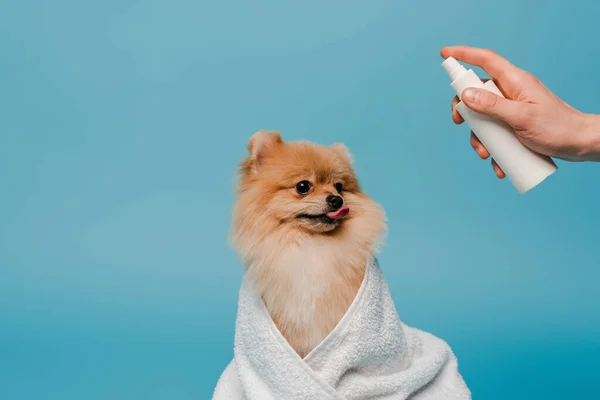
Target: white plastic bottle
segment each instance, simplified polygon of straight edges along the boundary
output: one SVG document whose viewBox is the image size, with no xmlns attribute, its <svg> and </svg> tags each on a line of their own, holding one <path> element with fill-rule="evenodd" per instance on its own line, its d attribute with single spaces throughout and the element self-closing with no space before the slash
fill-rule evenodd
<svg viewBox="0 0 600 400">
<path fill-rule="evenodd" d="M 512 128 L 502 121 L 476 112 L 468 108 L 461 100 L 456 106 L 457 110 L 500 167 L 521 195 L 536 186 L 557 170 L 556 164 L 548 157 L 534 152 L 520 142 Z M 447 71 L 452 81 L 451 85 L 460 100 L 463 91 L 469 87 L 484 89 L 504 97 L 492 80 L 483 83 L 472 69 L 468 70 L 452 57 L 448 57 L 442 64 L 443 68 Z"/>
</svg>

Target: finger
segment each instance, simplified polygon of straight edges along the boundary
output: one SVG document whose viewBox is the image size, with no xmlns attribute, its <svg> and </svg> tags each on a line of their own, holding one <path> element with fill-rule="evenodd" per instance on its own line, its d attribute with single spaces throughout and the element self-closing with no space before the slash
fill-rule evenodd
<svg viewBox="0 0 600 400">
<path fill-rule="evenodd" d="M 477 154 L 481 159 L 487 159 L 490 155 L 486 148 L 485 147 L 479 140 L 472 131 L 470 137 L 470 143 L 473 148 Z"/>
<path fill-rule="evenodd" d="M 453 57 L 458 60 L 473 65 L 480 67 L 488 73 L 495 80 L 500 81 L 505 77 L 521 73 L 523 71 L 501 56 L 491 50 L 464 46 L 450 46 L 442 48 L 441 55 L 444 58 Z"/>
<path fill-rule="evenodd" d="M 504 179 L 506 176 L 502 169 L 501 169 L 495 161 L 495 160 L 492 159 L 491 163 L 496 175 L 499 179 Z"/>
<path fill-rule="evenodd" d="M 535 105 L 530 103 L 520 102 L 515 101 L 504 98 L 486 90 L 472 88 L 468 88 L 462 94 L 462 100 L 469 108 L 477 112 L 492 116 L 500 119 L 506 122 L 515 128 L 520 128 L 528 125 L 537 116 L 537 110 Z"/>
<path fill-rule="evenodd" d="M 464 122 L 464 120 L 457 110 L 456 111 L 456 106 L 459 102 L 460 101 L 457 96 L 455 96 L 452 101 L 452 119 L 455 124 L 460 124 Z"/>
<path fill-rule="evenodd" d="M 463 117 L 460 114 L 456 109 L 456 105 L 460 102 L 460 99 L 456 96 L 455 96 L 452 101 L 452 119 L 455 124 L 462 124 L 464 121 Z M 483 78 L 482 81 L 484 83 L 490 80 L 489 78 Z"/>
</svg>

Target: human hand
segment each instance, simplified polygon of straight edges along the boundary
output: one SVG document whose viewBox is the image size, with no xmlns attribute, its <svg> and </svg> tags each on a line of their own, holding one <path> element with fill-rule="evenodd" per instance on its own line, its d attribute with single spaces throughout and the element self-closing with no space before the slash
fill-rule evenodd
<svg viewBox="0 0 600 400">
<path fill-rule="evenodd" d="M 515 66 L 491 50 L 460 46 L 443 48 L 440 55 L 444 58 L 453 57 L 460 61 L 480 67 L 489 74 L 506 98 L 482 89 L 468 88 L 462 94 L 462 99 L 465 105 L 477 112 L 489 115 L 502 120 L 513 128 L 521 142 L 534 151 L 541 154 L 573 161 L 600 159 L 600 116 L 585 114 L 573 108 L 550 91 L 533 75 Z M 471 146 L 482 159 L 486 159 L 491 155 L 471 131 Z M 464 121 L 454 106 L 460 101 L 456 96 L 452 102 L 452 120 L 459 125 Z M 498 178 L 504 178 L 505 174 L 492 159 L 492 164 Z"/>
</svg>

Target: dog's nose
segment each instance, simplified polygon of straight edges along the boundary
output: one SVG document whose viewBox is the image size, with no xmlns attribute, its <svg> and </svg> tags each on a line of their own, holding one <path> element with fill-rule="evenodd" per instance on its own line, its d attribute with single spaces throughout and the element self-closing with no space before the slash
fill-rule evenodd
<svg viewBox="0 0 600 400">
<path fill-rule="evenodd" d="M 343 203 L 343 199 L 339 196 L 333 195 L 329 195 L 326 199 L 327 203 L 335 210 L 337 210 L 342 207 Z"/>
</svg>

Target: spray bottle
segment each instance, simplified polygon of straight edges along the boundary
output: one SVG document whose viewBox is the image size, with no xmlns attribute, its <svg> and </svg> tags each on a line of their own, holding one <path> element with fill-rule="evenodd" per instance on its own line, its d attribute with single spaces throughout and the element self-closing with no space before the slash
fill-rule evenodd
<svg viewBox="0 0 600 400">
<path fill-rule="evenodd" d="M 557 170 L 556 164 L 548 157 L 534 152 L 520 142 L 512 128 L 504 122 L 492 117 L 478 113 L 468 108 L 461 100 L 456 106 L 457 110 L 514 186 L 521 195 L 536 186 Z M 468 88 L 478 88 L 490 91 L 500 96 L 504 97 L 492 80 L 483 83 L 472 69 L 468 70 L 452 57 L 448 57 L 442 64 L 443 68 L 447 71 L 452 81 L 451 85 L 460 100 L 464 90 Z"/>
</svg>

